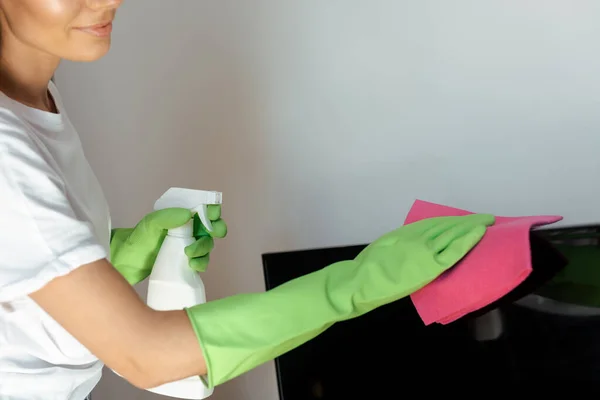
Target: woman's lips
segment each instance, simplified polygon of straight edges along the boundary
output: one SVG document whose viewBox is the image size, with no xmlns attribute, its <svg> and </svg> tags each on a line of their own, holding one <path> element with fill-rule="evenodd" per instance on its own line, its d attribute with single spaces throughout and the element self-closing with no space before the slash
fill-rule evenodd
<svg viewBox="0 0 600 400">
<path fill-rule="evenodd" d="M 98 37 L 106 37 L 110 35 L 112 31 L 113 26 L 111 21 L 107 23 L 99 24 L 91 26 L 86 27 L 76 28 L 78 30 L 92 35 Z"/>
</svg>

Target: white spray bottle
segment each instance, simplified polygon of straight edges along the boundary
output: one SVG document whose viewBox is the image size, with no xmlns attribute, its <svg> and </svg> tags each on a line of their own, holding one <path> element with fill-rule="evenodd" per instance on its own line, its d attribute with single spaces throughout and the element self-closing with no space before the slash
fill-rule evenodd
<svg viewBox="0 0 600 400">
<path fill-rule="evenodd" d="M 193 218 L 183 226 L 169 230 L 158 254 L 149 279 L 147 303 L 151 308 L 162 311 L 182 309 L 206 302 L 205 287 L 200 275 L 189 267 L 188 258 L 185 254 L 184 249 L 195 241 L 193 234 Z M 153 209 L 157 210 L 174 207 L 186 208 L 199 215 L 200 219 L 208 231 L 212 231 L 212 226 L 207 215 L 207 205 L 222 204 L 222 194 L 218 192 L 196 190 L 180 188 L 169 188 L 156 202 Z M 178 398 L 200 400 L 212 395 L 214 389 L 207 389 L 198 376 L 166 384 L 148 390 L 155 393 Z"/>
</svg>

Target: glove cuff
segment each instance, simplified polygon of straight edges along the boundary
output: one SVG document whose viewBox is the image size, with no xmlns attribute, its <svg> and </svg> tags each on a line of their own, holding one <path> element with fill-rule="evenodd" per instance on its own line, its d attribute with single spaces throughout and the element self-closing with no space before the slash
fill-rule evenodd
<svg viewBox="0 0 600 400">
<path fill-rule="evenodd" d="M 338 289 L 339 273 L 354 274 L 353 262 L 344 262 L 332 265 L 314 273 L 295 279 L 267 292 L 236 295 L 188 308 L 186 310 L 203 352 L 209 375 L 201 378 L 209 388 L 222 384 L 246 372 L 295 348 L 322 333 L 336 322 L 347 319 L 355 314 L 351 296 Z"/>
</svg>

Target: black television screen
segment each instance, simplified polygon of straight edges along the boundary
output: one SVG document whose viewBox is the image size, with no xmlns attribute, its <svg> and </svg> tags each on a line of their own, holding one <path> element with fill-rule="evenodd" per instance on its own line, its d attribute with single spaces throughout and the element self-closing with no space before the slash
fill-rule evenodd
<svg viewBox="0 0 600 400">
<path fill-rule="evenodd" d="M 427 387 L 433 377 L 438 384 L 449 385 L 468 376 L 482 383 L 489 376 L 496 376 L 501 370 L 499 363 L 488 363 L 484 347 L 472 338 L 468 323 L 462 320 L 447 326 L 436 325 L 425 327 L 408 298 L 380 308 L 356 319 L 336 324 L 318 337 L 280 357 L 275 361 L 281 400 L 334 399 L 350 399 L 377 395 L 386 396 L 381 398 L 394 398 L 403 391 Z M 264 254 L 264 268 L 268 289 L 275 287 L 291 279 L 317 270 L 337 261 L 353 258 L 364 246 L 347 247 Z"/>
<path fill-rule="evenodd" d="M 578 382 L 591 392 L 598 392 L 600 380 L 600 311 L 584 316 L 561 315 L 512 304 L 500 308 L 503 330 L 502 335 L 495 340 L 479 341 L 474 338 L 474 318 L 464 318 L 448 325 L 424 325 L 412 305 L 409 297 L 352 320 L 338 323 L 316 338 L 281 356 L 275 360 L 280 400 L 340 399 L 385 399 L 411 395 L 416 390 L 424 391 L 440 390 L 448 394 L 459 394 L 474 390 L 479 394 L 482 387 L 505 387 L 515 384 L 547 385 L 550 379 L 553 383 Z M 271 253 L 263 254 L 263 269 L 267 290 L 293 279 L 318 270 L 335 262 L 354 258 L 365 246 L 364 245 Z M 543 231 L 549 236 L 568 228 Z M 593 227 L 594 232 L 600 232 L 599 227 Z"/>
</svg>

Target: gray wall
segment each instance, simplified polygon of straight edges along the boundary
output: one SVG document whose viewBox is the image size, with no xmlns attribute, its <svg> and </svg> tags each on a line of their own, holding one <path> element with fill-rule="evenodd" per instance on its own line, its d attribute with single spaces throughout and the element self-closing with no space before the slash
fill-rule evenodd
<svg viewBox="0 0 600 400">
<path fill-rule="evenodd" d="M 117 226 L 132 225 L 150 210 L 155 199 L 171 185 L 224 191 L 224 214 L 230 225 L 229 239 L 218 243 L 210 270 L 204 277 L 211 300 L 243 291 L 264 290 L 260 256 L 262 252 L 366 242 L 399 225 L 415 197 L 499 215 L 563 214 L 569 223 L 599 221 L 600 101 L 599 2 L 545 0 L 438 1 L 362 0 L 205 0 L 146 0 L 125 2 L 116 22 L 113 51 L 94 65 L 64 63 L 56 77 L 74 122 L 79 129 L 90 160 L 104 186 Z M 214 400 L 273 400 L 277 398 L 274 370 L 271 363 L 215 390 Z M 135 390 L 107 372 L 93 400 L 160 398 Z"/>
</svg>

